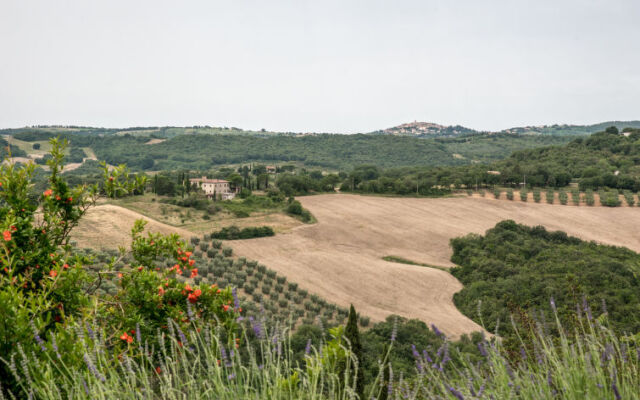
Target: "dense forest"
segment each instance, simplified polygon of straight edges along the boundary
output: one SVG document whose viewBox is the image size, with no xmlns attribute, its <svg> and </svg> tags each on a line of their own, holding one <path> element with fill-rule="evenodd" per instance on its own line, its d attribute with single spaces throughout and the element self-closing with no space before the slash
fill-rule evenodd
<svg viewBox="0 0 640 400">
<path fill-rule="evenodd" d="M 516 151 L 508 158 L 491 163 L 454 166 L 421 167 L 411 166 L 381 169 L 379 165 L 361 166 L 356 168 L 349 174 L 349 180 L 344 183 L 340 190 L 370 193 L 406 194 L 417 193 L 423 195 L 446 192 L 452 189 L 501 186 L 517 187 L 526 182 L 528 187 L 564 187 L 573 182 L 578 182 L 580 190 L 610 188 L 636 192 L 640 190 L 640 129 L 625 128 L 621 133 L 615 127 L 611 127 L 585 138 L 579 137 L 562 146 L 546 146 Z M 366 169 L 367 173 L 363 174 L 362 169 Z M 462 139 L 448 139 L 453 141 Z"/>
<path fill-rule="evenodd" d="M 488 162 L 505 158 L 516 150 L 566 143 L 569 139 L 557 136 L 506 134 L 476 134 L 451 138 L 429 139 L 405 136 L 375 135 L 339 135 L 325 134 L 297 137 L 285 135 L 214 134 L 182 134 L 154 144 L 147 143 L 153 136 L 135 134 L 135 130 L 106 134 L 88 134 L 83 131 L 72 131 L 52 132 L 48 130 L 5 130 L 17 139 L 29 142 L 44 141 L 56 136 L 67 138 L 73 147 L 90 147 L 100 159 L 112 164 L 125 163 L 134 170 L 170 170 L 177 169 L 206 170 L 223 165 L 255 162 L 276 163 L 296 162 L 312 167 L 345 170 L 364 164 L 375 164 L 381 167 L 410 166 L 442 166 L 465 165 L 475 162 Z"/>
<path fill-rule="evenodd" d="M 612 327 L 621 332 L 638 332 L 640 328 L 639 310 L 640 306 L 640 255 L 626 248 L 602 245 L 572 237 L 563 232 L 550 232 L 541 227 L 528 227 L 509 220 L 498 223 L 483 236 L 474 234 L 451 240 L 453 251 L 452 261 L 458 265 L 450 271 L 464 285 L 464 289 L 454 295 L 454 303 L 466 315 L 478 322 L 483 321 L 489 331 L 494 331 L 499 323 L 499 334 L 507 336 L 513 332 L 509 317 L 511 313 L 519 316 L 521 311 L 530 312 L 543 311 L 550 315 L 554 306 L 563 319 L 575 314 L 576 305 L 581 312 L 597 317 L 606 314 Z"/>
</svg>

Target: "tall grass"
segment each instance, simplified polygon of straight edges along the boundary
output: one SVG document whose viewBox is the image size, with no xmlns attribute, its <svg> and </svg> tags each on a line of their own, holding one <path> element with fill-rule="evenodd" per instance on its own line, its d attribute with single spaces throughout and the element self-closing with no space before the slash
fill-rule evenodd
<svg viewBox="0 0 640 400">
<path fill-rule="evenodd" d="M 302 359 L 294 355 L 287 329 L 273 329 L 268 332 L 256 321 L 245 333 L 238 348 L 223 339 L 224 335 L 211 326 L 199 331 L 193 330 L 186 336 L 174 326 L 155 343 L 135 344 L 120 353 L 104 345 L 104 335 L 93 333 L 91 340 L 86 332 L 79 337 L 85 350 L 83 365 L 65 365 L 49 345 L 40 355 L 17 352 L 16 358 L 7 360 L 26 395 L 34 398 L 63 399 L 357 399 L 354 381 L 358 364 L 350 352 L 346 341 L 325 342 L 317 350 L 308 344 Z M 606 326 L 606 315 L 595 321 L 587 308 L 581 309 L 571 329 L 565 331 L 556 313 L 552 324 L 536 323 L 530 331 L 517 333 L 519 351 L 513 351 L 514 344 L 496 338 L 478 343 L 482 361 L 463 354 L 461 363 L 452 364 L 447 340 L 439 349 L 407 349 L 407 343 L 397 343 L 393 332 L 387 351 L 379 356 L 380 371 L 361 398 L 406 399 L 510 399 L 640 399 L 640 350 L 635 337 L 618 336 Z M 418 375 L 410 379 L 394 372 L 389 361 L 393 351 L 413 351 Z M 436 334 L 443 335 L 434 327 Z"/>
<path fill-rule="evenodd" d="M 539 323 L 527 338 L 519 337 L 520 351 L 515 354 L 499 340 L 481 343 L 479 347 L 485 359 L 477 364 L 468 359 L 459 367 L 447 369 L 442 367 L 447 361 L 447 356 L 413 351 L 420 377 L 414 382 L 394 382 L 390 398 L 418 399 L 429 398 L 544 399 L 640 399 L 640 349 L 637 345 L 636 338 L 619 336 L 591 317 L 587 309 L 585 314 L 571 331 L 565 331 L 555 312 L 555 321 L 550 327 Z M 550 330 L 556 330 L 558 335 L 549 335 Z"/>
<path fill-rule="evenodd" d="M 57 350 L 49 348 L 40 355 L 19 353 L 14 359 L 2 360 L 11 366 L 25 396 L 44 399 L 263 399 L 355 399 L 353 376 L 357 367 L 345 343 L 332 346 L 323 345 L 320 350 L 308 345 L 304 360 L 295 360 L 287 329 L 277 329 L 267 332 L 263 324 L 253 321 L 253 332 L 247 332 L 236 342 L 223 340 L 226 336 L 212 325 L 199 331 L 181 332 L 176 324 L 171 322 L 170 333 L 160 335 L 157 343 L 132 344 L 122 353 L 106 346 L 99 331 L 92 334 L 95 340 L 90 339 L 85 332 L 80 339 L 85 350 L 82 365 L 69 365 L 56 355 Z M 76 326 L 77 331 L 84 329 Z"/>
</svg>

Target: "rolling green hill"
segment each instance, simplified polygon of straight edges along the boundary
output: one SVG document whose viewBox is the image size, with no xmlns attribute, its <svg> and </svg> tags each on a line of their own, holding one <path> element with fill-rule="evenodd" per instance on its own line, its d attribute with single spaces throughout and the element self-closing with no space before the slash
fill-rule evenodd
<svg viewBox="0 0 640 400">
<path fill-rule="evenodd" d="M 295 136 L 282 134 L 253 133 L 239 130 L 236 134 L 216 134 L 204 133 L 198 129 L 182 128 L 176 131 L 171 128 L 133 128 L 126 130 L 50 129 L 33 129 L 3 130 L 0 134 L 11 135 L 25 142 L 44 141 L 52 137 L 61 136 L 70 140 L 72 147 L 90 148 L 100 160 L 105 160 L 111 164 L 127 163 L 134 170 L 148 170 L 181 169 L 204 170 L 223 165 L 255 162 L 276 163 L 298 162 L 306 166 L 334 169 L 350 169 L 361 164 L 373 164 L 383 167 L 412 166 L 454 166 L 503 159 L 516 150 L 566 143 L 570 138 L 555 136 L 477 133 L 453 138 L 425 138 L 405 136 L 362 134 L 349 135 L 325 134 Z"/>
</svg>

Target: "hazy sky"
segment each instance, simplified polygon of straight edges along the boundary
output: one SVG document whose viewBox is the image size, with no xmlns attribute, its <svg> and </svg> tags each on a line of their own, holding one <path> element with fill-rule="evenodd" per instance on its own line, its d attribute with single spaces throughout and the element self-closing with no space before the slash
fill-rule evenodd
<svg viewBox="0 0 640 400">
<path fill-rule="evenodd" d="M 401 1 L 296 0 L 288 1 L 135 1 L 0 0 L 0 128 L 39 124 L 70 124 L 115 127 L 159 125 L 210 125 L 288 131 L 365 132 L 414 120 L 463 125 L 478 129 L 494 130 L 515 126 L 551 123 L 589 123 L 607 120 L 640 119 L 640 1 L 543 0 L 527 1 Z"/>
</svg>

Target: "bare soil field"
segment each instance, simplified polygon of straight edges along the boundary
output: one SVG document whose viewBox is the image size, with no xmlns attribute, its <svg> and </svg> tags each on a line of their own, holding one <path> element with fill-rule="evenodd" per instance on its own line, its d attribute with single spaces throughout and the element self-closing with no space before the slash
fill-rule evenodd
<svg viewBox="0 0 640 400">
<path fill-rule="evenodd" d="M 452 303 L 452 295 L 461 289 L 461 284 L 447 272 L 436 269 L 382 261 L 381 256 L 392 255 L 423 263 L 447 267 L 451 267 L 449 239 L 471 233 L 482 233 L 505 218 L 529 225 L 542 225 L 551 230 L 561 230 L 584 239 L 624 246 L 640 252 L 640 236 L 637 232 L 640 210 L 635 208 L 578 207 L 494 200 L 487 198 L 447 198 L 431 199 L 374 197 L 340 194 L 299 197 L 305 208 L 309 209 L 318 220 L 317 224 L 298 227 L 274 237 L 228 242 L 237 253 L 259 261 L 296 282 L 302 287 L 344 306 L 353 303 L 359 311 L 375 320 L 381 320 L 390 314 L 397 314 L 435 324 L 449 335 L 454 336 L 479 330 L 479 326 L 461 314 Z"/>
<path fill-rule="evenodd" d="M 131 210 L 113 205 L 107 204 L 103 204 L 90 209 L 80 223 L 79 226 L 72 231 L 72 240 L 76 241 L 79 247 L 99 249 L 113 249 L 119 246 L 123 246 L 127 247 L 130 243 L 130 232 L 136 219 L 143 219 L 148 221 L 147 230 L 166 234 L 173 233 L 177 233 L 186 239 L 194 235 L 192 232 L 179 228 L 160 223 Z"/>
<path fill-rule="evenodd" d="M 234 217 L 232 213 L 222 210 L 206 219 L 202 218 L 207 212 L 160 202 L 150 193 L 143 196 L 136 196 L 108 201 L 113 204 L 134 211 L 161 223 L 197 233 L 209 233 L 227 226 L 235 225 L 241 228 L 253 226 L 260 226 L 269 225 L 278 233 L 284 232 L 303 223 L 276 210 L 267 210 L 260 212 L 253 212 L 250 217 L 240 218 Z"/>
</svg>

